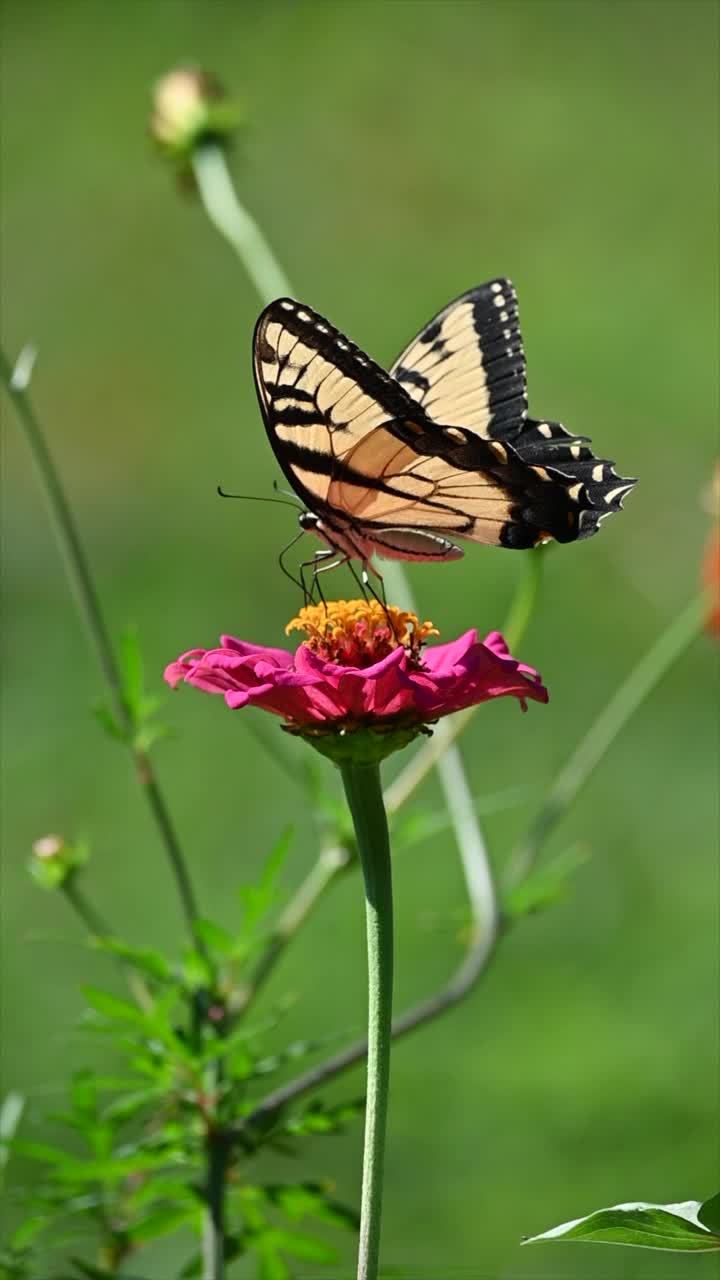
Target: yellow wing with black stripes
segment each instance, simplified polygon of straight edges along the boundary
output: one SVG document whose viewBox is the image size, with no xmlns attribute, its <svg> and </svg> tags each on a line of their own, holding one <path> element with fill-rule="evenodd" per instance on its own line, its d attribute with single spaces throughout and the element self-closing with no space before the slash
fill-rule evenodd
<svg viewBox="0 0 720 1280">
<path fill-rule="evenodd" d="M 288 298 L 274 302 L 261 314 L 255 330 L 254 363 L 257 392 L 271 446 L 292 487 L 322 523 L 326 538 L 349 531 L 386 555 L 411 558 L 449 558 L 450 539 L 460 537 L 491 545 L 526 548 L 551 536 L 564 543 L 591 534 L 630 486 L 558 424 L 536 423 L 526 418 L 525 373 L 514 292 L 507 281 L 495 281 L 463 296 L 440 313 L 407 348 L 389 375 L 319 314 Z M 607 502 L 611 472 L 617 493 Z"/>
</svg>

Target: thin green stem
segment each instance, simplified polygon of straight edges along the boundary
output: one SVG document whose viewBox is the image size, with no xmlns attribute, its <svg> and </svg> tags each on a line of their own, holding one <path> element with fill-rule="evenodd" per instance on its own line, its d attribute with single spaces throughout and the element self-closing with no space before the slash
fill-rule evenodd
<svg viewBox="0 0 720 1280">
<path fill-rule="evenodd" d="M 221 146 L 213 143 L 205 143 L 196 148 L 192 157 L 193 170 L 204 207 L 211 221 L 236 252 L 264 304 L 283 296 L 292 295 L 291 286 L 257 223 L 239 201 L 228 169 L 225 154 Z"/>
<path fill-rule="evenodd" d="M 231 1143 L 226 1132 L 219 1130 L 209 1132 L 206 1141 L 206 1152 L 207 1158 L 205 1195 L 206 1207 L 203 1224 L 202 1251 L 203 1268 L 202 1273 L 203 1280 L 223 1280 L 225 1273 L 225 1186 Z"/>
<path fill-rule="evenodd" d="M 345 765 L 341 769 L 345 792 L 354 824 L 365 882 L 369 990 L 368 1013 L 367 1090 L 360 1235 L 357 1280 L 375 1280 L 378 1276 L 386 1122 L 388 1105 L 392 1027 L 393 949 L 393 916 L 390 844 L 378 766 Z"/>
<path fill-rule="evenodd" d="M 66 877 L 60 887 L 64 897 L 90 934 L 100 938 L 113 936 L 114 931 L 88 899 L 79 886 L 77 872 L 73 870 Z M 128 966 L 118 961 L 129 987 L 139 1006 L 147 1012 L 155 1005 L 152 996 L 141 976 L 135 972 Z"/>
<path fill-rule="evenodd" d="M 626 724 L 674 663 L 702 630 L 707 608 L 707 598 L 700 594 L 673 622 L 648 653 L 644 655 L 595 722 L 562 770 L 545 803 L 510 863 L 509 885 L 517 884 L 531 868 L 545 840 Z M 478 937 L 451 979 L 437 993 L 400 1015 L 393 1023 L 392 1038 L 399 1038 L 438 1016 L 464 998 L 487 970 L 500 939 L 512 922 L 496 914 L 489 934 Z M 266 1096 L 246 1122 L 250 1126 L 336 1077 L 363 1060 L 367 1052 L 367 1041 L 359 1040 Z"/>
<path fill-rule="evenodd" d="M 71 587 L 112 700 L 115 715 L 122 728 L 134 763 L 137 777 L 155 818 L 177 887 L 188 930 L 193 934 L 198 912 L 191 882 L 179 841 L 147 753 L 137 748 L 133 741 L 134 726 L 124 697 L 122 680 L 83 547 L 55 465 L 27 390 L 32 362 L 26 352 L 14 369 L 4 352 L 0 350 L 0 376 L 14 407 L 40 478 Z M 204 950 L 200 939 L 195 944 Z"/>
<path fill-rule="evenodd" d="M 598 765 L 629 720 L 675 662 L 702 630 L 707 604 L 705 596 L 701 593 L 679 614 L 651 648 L 640 660 L 603 709 L 558 775 L 526 836 L 511 858 L 508 869 L 508 881 L 511 885 L 523 880 L 533 865 L 545 840 L 564 815 L 582 787 Z"/>
</svg>

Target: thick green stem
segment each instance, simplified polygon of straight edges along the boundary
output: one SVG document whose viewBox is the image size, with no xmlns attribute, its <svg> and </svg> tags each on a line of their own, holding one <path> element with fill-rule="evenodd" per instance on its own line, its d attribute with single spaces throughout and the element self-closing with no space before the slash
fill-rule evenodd
<svg viewBox="0 0 720 1280">
<path fill-rule="evenodd" d="M 205 143 L 197 147 L 192 156 L 193 170 L 204 207 L 210 219 L 220 233 L 231 245 L 241 260 L 251 280 L 264 304 L 293 293 L 290 284 L 258 225 L 244 206 L 238 201 L 222 147 L 212 143 Z"/>
<path fill-rule="evenodd" d="M 365 882 L 369 987 L 367 1089 L 360 1237 L 357 1280 L 375 1280 L 378 1274 L 385 1139 L 388 1100 L 392 1027 L 393 931 L 392 881 L 389 837 L 378 766 L 346 764 L 342 767 L 342 778 L 355 829 Z"/>
<path fill-rule="evenodd" d="M 206 1144 L 207 1166 L 205 1196 L 207 1205 L 204 1218 L 202 1247 L 203 1267 L 202 1280 L 223 1280 L 225 1271 L 225 1184 L 231 1144 L 226 1133 L 219 1129 L 208 1134 Z"/>
<path fill-rule="evenodd" d="M 199 913 L 189 875 L 176 832 L 147 753 L 137 748 L 133 741 L 134 726 L 124 696 L 122 680 L 85 553 L 58 473 L 27 391 L 32 365 L 31 357 L 26 353 L 14 368 L 0 349 L 0 376 L 12 401 L 42 483 L 59 547 L 79 610 L 85 622 L 91 643 L 110 693 L 116 718 L 121 726 L 135 765 L 136 775 L 156 821 L 176 884 L 188 928 L 192 934 Z M 204 951 L 201 942 L 197 940 L 196 945 Z"/>
</svg>

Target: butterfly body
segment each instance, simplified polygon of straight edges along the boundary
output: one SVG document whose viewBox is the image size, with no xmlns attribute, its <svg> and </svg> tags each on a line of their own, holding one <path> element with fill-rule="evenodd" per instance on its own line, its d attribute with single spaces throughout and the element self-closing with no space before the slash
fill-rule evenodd
<svg viewBox="0 0 720 1280">
<path fill-rule="evenodd" d="M 339 561 L 357 557 L 367 569 L 375 556 L 412 560 L 450 560 L 462 555 L 455 538 L 524 550 L 552 538 L 562 543 L 582 539 L 596 532 L 603 518 L 619 508 L 633 481 L 617 476 L 611 463 L 595 458 L 584 437 L 571 436 L 560 424 L 527 418 L 524 359 L 514 291 L 508 280 L 498 280 L 469 291 L 438 314 L 403 352 L 388 374 L 327 321 L 304 304 L 281 298 L 265 309 L 255 326 L 254 356 L 256 388 L 269 439 L 283 471 L 307 508 L 300 526 L 315 533 Z"/>
</svg>

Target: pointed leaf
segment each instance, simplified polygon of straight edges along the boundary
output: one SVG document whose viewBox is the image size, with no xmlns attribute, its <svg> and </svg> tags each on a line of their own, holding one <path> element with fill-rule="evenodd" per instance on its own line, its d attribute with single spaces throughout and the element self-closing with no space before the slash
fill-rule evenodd
<svg viewBox="0 0 720 1280">
<path fill-rule="evenodd" d="M 572 877 L 577 870 L 588 861 L 590 855 L 586 847 L 576 843 L 548 862 L 535 869 L 523 880 L 509 889 L 504 899 L 504 907 L 507 914 L 516 917 L 532 913 L 564 900 L 568 894 Z"/>
<path fill-rule="evenodd" d="M 120 666 L 122 678 L 122 686 L 125 703 L 132 717 L 134 723 L 138 724 L 140 717 L 140 704 L 143 696 L 144 680 L 144 666 L 137 631 L 133 628 L 128 628 L 121 637 L 120 650 Z"/>
<path fill-rule="evenodd" d="M 173 977 L 170 965 L 160 953 L 152 949 L 132 946 L 117 938 L 111 937 L 95 937 L 90 944 L 97 949 L 110 953 L 122 959 L 130 966 L 160 981 L 170 981 Z"/>
<path fill-rule="evenodd" d="M 89 1005 L 97 1012 L 115 1021 L 129 1022 L 134 1025 L 147 1029 L 148 1024 L 147 1017 L 138 1007 L 127 1001 L 100 989 L 85 986 L 82 991 Z"/>
<path fill-rule="evenodd" d="M 711 1231 L 720 1236 L 720 1192 L 703 1203 L 700 1208 L 697 1215 L 700 1222 Z"/>
<path fill-rule="evenodd" d="M 597 1211 L 585 1217 L 567 1222 L 538 1235 L 524 1239 L 523 1244 L 549 1240 L 580 1240 L 621 1244 L 663 1250 L 693 1252 L 720 1250 L 720 1235 L 716 1235 L 700 1223 L 697 1212 L 704 1206 L 696 1200 L 682 1203 L 663 1205 L 642 1202 L 621 1204 Z"/>
<path fill-rule="evenodd" d="M 235 946 L 235 939 L 224 929 L 209 919 L 202 918 L 194 920 L 194 931 L 208 946 L 222 955 L 231 955 Z"/>
</svg>

